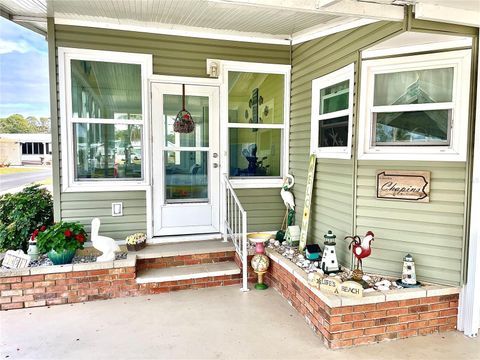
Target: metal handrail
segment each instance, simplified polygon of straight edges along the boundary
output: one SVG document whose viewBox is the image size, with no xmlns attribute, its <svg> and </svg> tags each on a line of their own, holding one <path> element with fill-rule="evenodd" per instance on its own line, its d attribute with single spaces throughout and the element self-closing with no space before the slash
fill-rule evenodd
<svg viewBox="0 0 480 360">
<path fill-rule="evenodd" d="M 225 241 L 227 241 L 229 237 L 231 239 L 242 264 L 242 291 L 249 291 L 248 286 L 248 261 L 247 238 L 247 213 L 241 204 L 233 188 L 227 175 L 223 173 L 223 181 L 225 198 L 224 215 L 224 232 L 223 236 Z"/>
</svg>

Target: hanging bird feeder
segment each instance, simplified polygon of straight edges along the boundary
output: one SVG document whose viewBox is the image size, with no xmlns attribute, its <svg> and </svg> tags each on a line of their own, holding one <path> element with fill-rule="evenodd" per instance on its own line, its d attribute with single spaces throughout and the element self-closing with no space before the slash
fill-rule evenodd
<svg viewBox="0 0 480 360">
<path fill-rule="evenodd" d="M 183 83 L 182 88 L 182 110 L 177 113 L 174 123 L 174 131 L 178 133 L 190 133 L 194 131 L 195 127 L 195 123 L 191 114 L 186 110 L 185 105 L 185 98 L 186 100 L 185 91 L 185 86 Z"/>
</svg>

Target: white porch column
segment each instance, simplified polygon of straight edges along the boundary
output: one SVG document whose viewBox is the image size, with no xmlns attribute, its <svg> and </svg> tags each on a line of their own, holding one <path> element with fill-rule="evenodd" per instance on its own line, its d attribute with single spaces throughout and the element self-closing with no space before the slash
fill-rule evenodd
<svg viewBox="0 0 480 360">
<path fill-rule="evenodd" d="M 480 225 L 479 221 L 480 217 L 480 72 L 477 79 L 477 99 L 475 141 L 472 186 L 472 195 L 470 221 L 470 235 L 468 257 L 468 262 L 467 283 L 464 287 L 461 297 L 461 306 L 458 326 L 459 330 L 463 330 L 465 335 L 471 337 L 478 336 L 480 325 Z"/>
</svg>

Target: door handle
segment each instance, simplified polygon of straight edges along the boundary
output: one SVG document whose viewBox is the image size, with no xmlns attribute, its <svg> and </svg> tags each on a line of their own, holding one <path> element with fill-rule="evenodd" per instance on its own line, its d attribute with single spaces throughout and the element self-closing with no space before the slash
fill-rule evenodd
<svg viewBox="0 0 480 360">
<path fill-rule="evenodd" d="M 218 157 L 218 153 L 213 153 L 212 157 L 213 155 L 213 158 L 217 158 Z"/>
<path fill-rule="evenodd" d="M 219 166 L 219 164 L 217 163 L 213 163 L 213 168 L 218 168 Z"/>
</svg>

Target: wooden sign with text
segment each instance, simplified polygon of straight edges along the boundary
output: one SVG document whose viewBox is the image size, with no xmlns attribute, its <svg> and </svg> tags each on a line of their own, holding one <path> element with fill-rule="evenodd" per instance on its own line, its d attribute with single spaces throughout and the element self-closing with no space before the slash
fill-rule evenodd
<svg viewBox="0 0 480 360">
<path fill-rule="evenodd" d="M 299 244 L 299 251 L 302 253 L 306 246 L 310 215 L 310 211 L 312 195 L 314 184 L 315 171 L 316 163 L 316 155 L 311 155 L 310 157 L 308 173 L 307 178 L 306 190 L 302 220 L 301 230 Z"/>
<path fill-rule="evenodd" d="M 385 170 L 378 170 L 376 176 L 376 195 L 378 199 L 400 200 L 418 202 L 429 202 L 430 186 L 430 171 L 407 171 Z"/>
<path fill-rule="evenodd" d="M 8 250 L 6 253 L 2 263 L 2 267 L 8 269 L 15 269 L 24 268 L 28 267 L 29 263 L 30 263 L 31 259 L 30 255 L 25 254 L 22 250 L 18 250 L 16 251 L 12 250 Z"/>
</svg>

